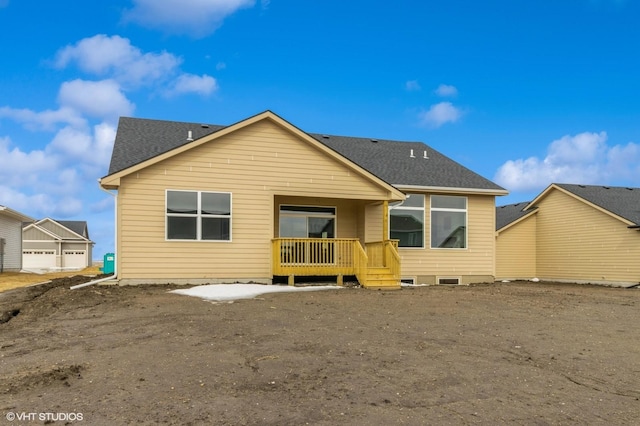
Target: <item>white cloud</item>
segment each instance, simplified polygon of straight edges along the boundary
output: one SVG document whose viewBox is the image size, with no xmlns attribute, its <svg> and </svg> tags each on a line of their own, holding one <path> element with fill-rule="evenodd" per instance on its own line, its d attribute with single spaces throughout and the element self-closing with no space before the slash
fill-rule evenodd
<svg viewBox="0 0 640 426">
<path fill-rule="evenodd" d="M 437 128 L 447 123 L 453 123 L 459 120 L 463 114 L 462 110 L 449 102 L 440 102 L 440 103 L 432 105 L 428 111 L 421 113 L 419 117 L 422 124 L 432 128 Z"/>
<path fill-rule="evenodd" d="M 62 84 L 59 92 L 58 99 L 63 106 L 71 108 L 81 113 L 92 117 L 114 121 L 120 116 L 125 115 L 131 115 L 135 107 L 124 95 L 118 83 L 112 80 L 90 81 L 77 79 Z"/>
<path fill-rule="evenodd" d="M 35 150 L 28 152 L 24 152 L 17 147 L 11 148 L 12 143 L 10 137 L 0 137 L 0 182 L 13 186 L 31 184 L 36 177 L 36 174 L 42 171 L 56 171 L 56 165 L 50 160 L 45 152 L 41 150 Z"/>
<path fill-rule="evenodd" d="M 193 93 L 205 96 L 209 95 L 218 89 L 217 81 L 213 77 L 206 75 L 199 76 L 191 74 L 182 74 L 174 81 L 173 85 L 174 86 L 167 91 L 167 96 L 173 96 L 182 94 Z"/>
<path fill-rule="evenodd" d="M 70 196 L 59 198 L 44 193 L 28 194 L 14 190 L 12 187 L 0 185 L 0 204 L 6 205 L 18 211 L 25 212 L 33 217 L 36 212 L 35 218 L 50 217 L 62 218 L 74 216 L 82 212 L 82 202 L 77 198 Z"/>
<path fill-rule="evenodd" d="M 420 91 L 421 89 L 421 87 L 417 80 L 410 80 L 405 83 L 405 90 L 410 91 Z"/>
<path fill-rule="evenodd" d="M 63 68 L 74 62 L 82 71 L 99 76 L 110 76 L 122 84 L 135 87 L 161 80 L 176 73 L 181 62 L 180 58 L 167 52 L 153 53 L 143 53 L 139 48 L 132 46 L 130 40 L 116 35 L 110 37 L 102 34 L 79 40 L 75 45 L 69 45 L 59 51 L 56 56 L 55 64 L 58 68 Z"/>
<path fill-rule="evenodd" d="M 622 179 L 634 182 L 633 184 L 640 184 L 640 145 L 632 143 L 623 146 L 619 145 L 611 146 L 607 144 L 607 132 L 593 133 L 585 132 L 573 136 L 567 135 L 554 141 L 549 145 L 546 157 L 542 160 L 537 157 L 507 161 L 499 168 L 494 178 L 496 182 L 511 191 L 529 191 L 540 190 L 552 183 L 613 184 Z"/>
<path fill-rule="evenodd" d="M 161 1 L 155 0 L 133 0 L 134 4 L 133 8 L 125 12 L 124 17 L 125 21 L 131 21 L 146 27 L 159 29 L 168 33 L 187 34 L 198 37 L 213 33 L 222 23 L 225 18 L 242 8 L 246 8 L 255 6 L 255 0 L 165 0 Z M 268 6 L 269 2 L 262 2 L 263 8 Z"/>
<path fill-rule="evenodd" d="M 453 97 L 457 96 L 458 92 L 457 88 L 455 86 L 443 84 L 440 84 L 436 90 L 435 91 L 436 94 L 441 97 Z"/>
<path fill-rule="evenodd" d="M 76 126 L 82 126 L 86 124 L 86 120 L 73 109 L 64 107 L 56 110 L 47 110 L 40 112 L 36 112 L 29 109 L 19 109 L 8 107 L 0 107 L 0 118 L 5 117 L 13 120 L 23 125 L 30 130 L 54 130 L 58 124 L 68 124 Z"/>
</svg>

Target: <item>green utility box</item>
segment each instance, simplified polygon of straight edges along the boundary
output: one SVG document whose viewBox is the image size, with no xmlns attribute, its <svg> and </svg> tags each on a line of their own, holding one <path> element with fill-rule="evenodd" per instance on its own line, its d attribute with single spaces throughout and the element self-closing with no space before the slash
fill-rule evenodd
<svg viewBox="0 0 640 426">
<path fill-rule="evenodd" d="M 102 273 L 105 274 L 113 274 L 115 270 L 115 254 L 113 253 L 108 253 L 104 255 L 103 262 Z"/>
</svg>

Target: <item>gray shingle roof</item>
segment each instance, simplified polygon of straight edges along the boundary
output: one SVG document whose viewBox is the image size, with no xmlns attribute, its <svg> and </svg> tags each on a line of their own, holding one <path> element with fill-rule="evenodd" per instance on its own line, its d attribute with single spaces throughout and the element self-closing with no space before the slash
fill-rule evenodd
<svg viewBox="0 0 640 426">
<path fill-rule="evenodd" d="M 496 230 L 499 230 L 504 227 L 526 215 L 532 212 L 535 208 L 524 211 L 523 209 L 530 203 L 528 202 L 519 202 L 521 203 L 512 204 L 496 207 Z"/>
<path fill-rule="evenodd" d="M 555 184 L 555 185 L 568 191 L 598 206 L 632 222 L 637 225 L 640 225 L 640 188 L 607 186 L 567 184 Z"/>
<path fill-rule="evenodd" d="M 178 122 L 124 117 L 120 117 L 109 170 L 109 175 L 135 165 L 190 142 L 186 139 L 190 130 L 194 140 L 201 138 L 225 127 L 217 125 L 209 125 L 200 123 Z"/>
<path fill-rule="evenodd" d="M 408 142 L 355 137 L 331 136 L 316 134 L 309 134 L 311 136 L 387 182 L 396 185 L 411 185 L 431 187 L 464 188 L 495 190 L 505 189 L 449 158 L 422 142 Z M 410 155 L 413 150 L 413 159 Z"/>
<path fill-rule="evenodd" d="M 370 138 L 364 138 L 310 134 L 314 138 L 388 183 L 396 185 L 411 185 L 433 187 L 460 188 L 500 191 L 505 191 L 503 188 L 454 161 L 421 142 L 406 142 L 387 140 L 379 140 L 375 142 Z M 179 122 L 122 117 L 120 119 L 109 169 L 110 175 L 188 143 L 187 138 L 188 131 L 192 131 L 192 138 L 196 140 L 226 127 L 218 125 L 203 125 L 196 123 Z M 412 149 L 415 157 L 409 157 Z M 423 158 L 426 150 L 428 159 Z"/>
</svg>

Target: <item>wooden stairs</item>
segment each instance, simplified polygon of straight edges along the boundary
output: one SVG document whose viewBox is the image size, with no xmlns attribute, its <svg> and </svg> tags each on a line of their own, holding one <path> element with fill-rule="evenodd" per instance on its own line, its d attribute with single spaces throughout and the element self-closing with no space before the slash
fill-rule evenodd
<svg viewBox="0 0 640 426">
<path fill-rule="evenodd" d="M 361 283 L 364 288 L 375 290 L 397 290 L 401 289 L 400 280 L 395 278 L 390 268 L 386 267 L 369 267 L 367 272 L 366 283 Z"/>
</svg>

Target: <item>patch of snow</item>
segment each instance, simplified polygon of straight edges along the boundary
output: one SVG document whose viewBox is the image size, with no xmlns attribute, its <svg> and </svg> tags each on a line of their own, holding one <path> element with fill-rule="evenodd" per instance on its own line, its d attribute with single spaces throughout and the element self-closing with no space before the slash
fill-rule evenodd
<svg viewBox="0 0 640 426">
<path fill-rule="evenodd" d="M 539 282 L 540 281 L 539 278 L 533 278 L 529 281 L 535 282 Z"/>
<path fill-rule="evenodd" d="M 344 288 L 337 286 L 311 286 L 303 287 L 256 284 L 213 284 L 197 286 L 187 289 L 181 289 L 169 291 L 172 293 L 196 297 L 206 300 L 217 301 L 229 301 L 241 299 L 250 299 L 260 295 L 272 293 L 307 291 L 334 290 Z"/>
</svg>

